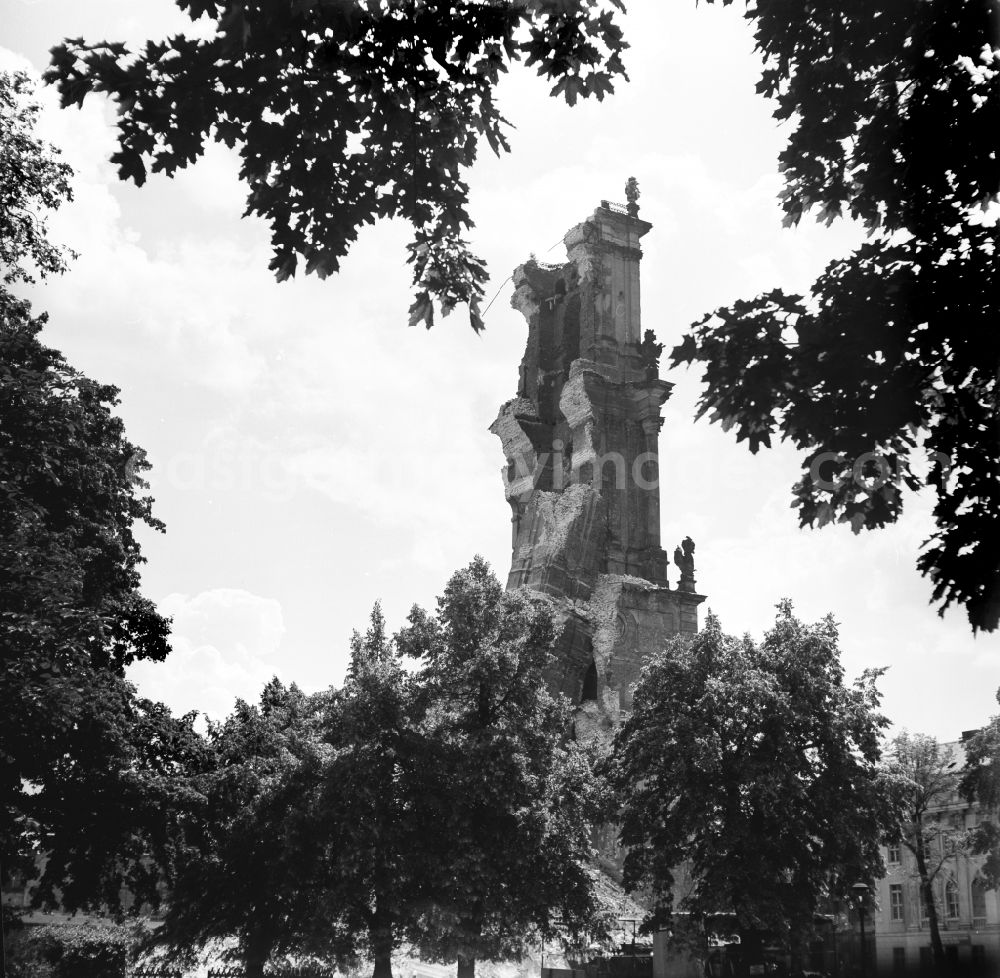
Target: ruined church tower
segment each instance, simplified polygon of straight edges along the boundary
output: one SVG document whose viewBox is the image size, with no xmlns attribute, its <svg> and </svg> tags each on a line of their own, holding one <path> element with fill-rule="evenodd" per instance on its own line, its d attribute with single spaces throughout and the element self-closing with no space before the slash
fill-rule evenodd
<svg viewBox="0 0 1000 978">
<path fill-rule="evenodd" d="M 505 459 L 504 486 L 512 512 L 512 563 L 507 588 L 526 586 L 553 598 L 566 625 L 550 682 L 575 703 L 577 736 L 605 738 L 631 705 L 631 689 L 645 660 L 673 634 L 697 631 L 697 607 L 705 599 L 695 591 L 693 544 L 688 538 L 673 554 L 680 576 L 674 588 L 668 583 L 668 558 L 660 543 L 659 454 L 660 409 L 673 387 L 657 375 L 661 346 L 650 331 L 642 333 L 640 315 L 640 240 L 652 226 L 639 218 L 635 180 L 628 181 L 628 205 L 602 203 L 590 217 L 564 235 L 568 261 L 557 266 L 530 260 L 515 271 L 513 304 L 528 320 L 528 337 L 516 397 L 504 404 L 490 430 L 501 439 Z"/>
</svg>

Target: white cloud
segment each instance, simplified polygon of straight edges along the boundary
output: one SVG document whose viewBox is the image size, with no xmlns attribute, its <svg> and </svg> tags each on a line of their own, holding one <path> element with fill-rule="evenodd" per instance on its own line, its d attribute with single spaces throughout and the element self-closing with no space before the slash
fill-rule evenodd
<svg viewBox="0 0 1000 978">
<path fill-rule="evenodd" d="M 245 208 L 248 191 L 247 185 L 239 179 L 240 161 L 237 153 L 221 143 L 206 142 L 203 156 L 193 165 L 178 171 L 172 179 L 176 188 L 187 196 L 202 210 L 215 210 L 233 217 L 239 217 Z"/>
<path fill-rule="evenodd" d="M 178 715 L 196 709 L 218 720 L 230 712 L 237 696 L 254 703 L 268 679 L 282 671 L 275 658 L 285 630 L 281 605 L 277 602 L 240 589 L 218 588 L 194 595 L 170 594 L 158 606 L 162 614 L 172 617 L 172 652 L 163 663 L 139 662 L 129 668 L 128 676 L 144 696 L 164 702 Z"/>
</svg>

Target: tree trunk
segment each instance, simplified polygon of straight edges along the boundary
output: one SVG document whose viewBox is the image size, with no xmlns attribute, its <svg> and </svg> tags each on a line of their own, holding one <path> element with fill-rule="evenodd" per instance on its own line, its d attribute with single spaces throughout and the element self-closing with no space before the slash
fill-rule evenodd
<svg viewBox="0 0 1000 978">
<path fill-rule="evenodd" d="M 391 956 L 392 948 L 391 941 L 373 944 L 374 967 L 373 974 L 373 978 L 392 978 L 392 971 Z"/>
<path fill-rule="evenodd" d="M 927 908 L 932 950 L 935 972 L 939 975 L 946 974 L 947 963 L 939 928 L 936 908 L 934 903 L 932 886 L 930 880 L 922 880 L 921 883 Z"/>
<path fill-rule="evenodd" d="M 739 926 L 738 931 L 740 938 L 740 952 L 743 957 L 745 965 L 763 965 L 764 959 L 763 949 L 764 945 L 761 933 L 756 927 L 747 927 Z"/>
<path fill-rule="evenodd" d="M 264 968 L 266 959 L 249 955 L 244 958 L 244 966 L 246 978 L 263 978 L 264 974 Z"/>
<path fill-rule="evenodd" d="M 393 938 L 393 929 L 391 918 L 382 909 L 383 901 L 377 898 L 374 915 L 370 927 L 370 939 L 374 962 L 373 978 L 392 978 L 392 970 L 391 957 L 394 945 Z"/>
<path fill-rule="evenodd" d="M 258 932 L 248 938 L 244 949 L 243 960 L 244 968 L 247 978 L 263 978 L 265 965 L 271 953 L 272 942 Z"/>
<path fill-rule="evenodd" d="M 923 896 L 923 901 L 927 911 L 935 973 L 944 976 L 947 972 L 947 963 L 939 928 L 936 907 L 934 902 L 932 880 L 928 871 L 923 849 L 922 831 L 917 837 L 919 843 L 915 851 L 921 891 Z"/>
<path fill-rule="evenodd" d="M 457 978 L 475 978 L 475 967 L 476 959 L 472 957 L 466 957 L 459 955 L 457 962 Z"/>
<path fill-rule="evenodd" d="M 790 946 L 791 964 L 793 972 L 809 968 L 808 957 L 808 942 L 803 931 L 799 926 L 794 926 L 791 932 L 789 942 Z"/>
</svg>

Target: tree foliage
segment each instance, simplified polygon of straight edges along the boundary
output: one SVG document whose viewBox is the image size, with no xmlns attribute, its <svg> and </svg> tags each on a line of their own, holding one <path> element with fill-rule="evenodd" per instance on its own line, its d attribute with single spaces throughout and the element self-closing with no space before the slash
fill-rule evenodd
<svg viewBox="0 0 1000 978">
<path fill-rule="evenodd" d="M 691 639 L 675 639 L 646 666 L 635 693 L 633 712 L 617 734 L 608 772 L 622 800 L 620 840 L 627 851 L 624 868 L 626 886 L 646 887 L 652 904 L 646 927 L 665 926 L 678 911 L 698 923 L 714 913 L 734 914 L 745 935 L 766 931 L 803 936 L 828 898 L 846 898 L 855 882 L 871 882 L 882 874 L 879 841 L 894 822 L 891 798 L 878 770 L 880 735 L 888 721 L 878 712 L 877 671 L 868 670 L 852 686 L 845 683 L 839 656 L 837 629 L 831 618 L 809 627 L 794 617 L 789 602 L 781 603 L 775 624 L 760 643 L 723 634 L 718 620 L 710 614 L 703 631 Z"/>
<path fill-rule="evenodd" d="M 508 149 L 504 121 L 493 98 L 500 75 L 520 61 L 536 69 L 572 105 L 578 97 L 603 97 L 625 73 L 620 57 L 625 46 L 613 10 L 624 10 L 621 0 L 308 0 L 277 4 L 256 0 L 176 0 L 193 21 L 208 17 L 216 30 L 206 39 L 180 35 L 132 53 L 121 43 L 69 41 L 54 48 L 48 79 L 59 82 L 63 105 L 79 104 L 92 91 L 106 92 L 118 101 L 119 149 L 113 158 L 121 177 L 143 184 L 148 171 L 172 174 L 200 157 L 209 138 L 240 149 L 242 179 L 248 184 L 247 213 L 262 216 L 272 228 L 272 268 L 280 281 L 294 274 L 299 264 L 323 277 L 336 271 L 361 227 L 380 218 L 402 217 L 415 228 L 409 254 L 416 294 L 409 320 L 432 326 L 434 298 L 446 315 L 457 303 L 468 302 L 473 329 L 482 329 L 479 306 L 487 273 L 464 237 L 472 225 L 463 173 L 475 161 L 481 137 L 496 154 Z"/>
<path fill-rule="evenodd" d="M 72 910 L 100 906 L 112 912 L 122 911 L 121 885 L 129 886 L 136 909 L 142 901 L 157 903 L 159 875 L 154 863 L 166 855 L 174 771 L 198 748 L 190 717 L 174 719 L 162 705 L 140 698 L 124 679 L 124 668 L 135 659 L 163 660 L 168 651 L 168 623 L 139 591 L 142 556 L 134 531 L 138 523 L 161 531 L 141 476 L 148 467 L 142 452 L 127 440 L 121 419 L 115 413 L 118 389 L 86 378 L 39 338 L 46 316 L 33 317 L 28 303 L 15 297 L 7 287 L 64 270 L 67 252 L 48 240 L 46 215 L 70 197 L 70 168 L 34 132 L 37 114 L 25 75 L 0 74 L 0 345 L 0 707 L 0 858 L 6 871 L 37 879 L 36 901 Z"/>
<path fill-rule="evenodd" d="M 973 629 L 995 630 L 1000 622 L 1000 555 L 994 543 L 1000 533 L 1000 336 L 994 325 L 1000 304 L 997 212 L 982 213 L 1000 192 L 1000 7 L 984 0 L 934 3 L 858 0 L 830 5 L 757 1 L 746 8 L 765 65 L 757 90 L 775 101 L 774 116 L 792 130 L 778 162 L 786 183 L 781 196 L 787 225 L 811 212 L 828 223 L 845 216 L 864 224 L 869 238 L 854 254 L 831 263 L 805 298 L 774 291 L 705 316 L 672 352 L 673 364 L 703 364 L 700 410 L 757 451 L 777 435 L 803 451 L 803 473 L 793 492 L 802 526 L 847 522 L 856 533 L 895 521 L 903 509 L 904 489 L 934 488 L 936 531 L 925 544 L 916 565 L 931 581 L 941 613 L 952 603 L 965 607 Z"/>
<path fill-rule="evenodd" d="M 141 452 L 127 440 L 121 420 L 114 413 L 118 390 L 83 376 L 38 339 L 45 317 L 31 318 L 29 306 L 0 287 L 0 641 L 5 651 L 0 669 L 1 786 L 4 802 L 0 840 L 4 865 L 31 869 L 37 845 L 50 852 L 50 865 L 60 865 L 52 846 L 80 846 L 73 884 L 62 887 L 66 900 L 82 899 L 87 884 L 117 905 L 117 888 L 105 874 L 98 880 L 82 872 L 85 863 L 96 868 L 98 845 L 121 820 L 109 810 L 111 780 L 129 798 L 141 769 L 155 777 L 155 764 L 150 756 L 154 743 L 170 750 L 189 735 L 189 722 L 174 720 L 156 704 L 139 700 L 123 678 L 124 666 L 138 658 L 162 660 L 168 652 L 168 623 L 139 591 L 142 556 L 133 529 L 138 522 L 160 530 L 140 475 L 148 467 Z M 145 744 L 131 741 L 132 724 L 150 738 Z"/>
<path fill-rule="evenodd" d="M 0 266 L 3 284 L 34 281 L 33 271 L 42 275 L 63 272 L 72 253 L 48 240 L 47 214 L 72 198 L 71 179 L 72 171 L 68 164 L 59 160 L 60 150 L 39 140 L 34 133 L 39 107 L 30 100 L 32 88 L 28 76 L 22 72 L 0 72 Z"/>
<path fill-rule="evenodd" d="M 327 865 L 315 841 L 316 820 L 313 811 L 318 800 L 324 751 L 320 734 L 324 696 L 307 697 L 294 685 L 286 688 L 275 678 L 266 685 L 256 706 L 238 700 L 234 712 L 220 724 L 210 724 L 205 753 L 177 777 L 184 790 L 179 793 L 173 858 L 168 868 L 169 893 L 163 926 L 155 938 L 180 959 L 216 939 L 235 939 L 233 953 L 242 961 L 249 975 L 259 978 L 270 956 L 298 949 L 335 925 L 321 919 Z"/>
<path fill-rule="evenodd" d="M 972 851 L 987 857 L 982 868 L 983 875 L 994 889 L 1000 885 L 1000 804 L 1000 713 L 990 718 L 989 722 L 965 741 L 965 764 L 961 772 L 960 791 L 968 801 L 979 805 L 981 818 L 972 833 L 969 842 Z"/>
<path fill-rule="evenodd" d="M 425 727 L 436 756 L 438 773 L 434 791 L 442 805 L 431 831 L 438 838 L 427 910 L 417 921 L 411 937 L 424 954 L 439 960 L 458 960 L 460 978 L 473 975 L 475 959 L 499 961 L 521 956 L 540 939 L 554 936 L 555 916 L 572 932 L 593 923 L 598 906 L 587 864 L 591 856 L 590 827 L 600 817 L 602 797 L 586 752 L 566 737 L 570 719 L 567 703 L 550 695 L 543 675 L 557 635 L 548 602 L 524 591 L 505 592 L 486 562 L 478 558 L 451 577 L 433 615 L 415 606 L 397 640 L 401 650 L 423 662 L 421 677 L 429 704 Z"/>
<path fill-rule="evenodd" d="M 207 749 L 179 779 L 169 897 L 161 937 L 177 957 L 214 939 L 235 938 L 234 952 L 255 977 L 282 954 L 306 954 L 345 965 L 363 956 L 373 962 L 375 978 L 390 978 L 392 952 L 407 941 L 435 960 L 458 961 L 464 974 L 471 974 L 476 957 L 504 960 L 522 953 L 537 936 L 552 936 L 556 914 L 573 930 L 591 921 L 596 913 L 588 826 L 601 815 L 602 796 L 585 753 L 567 740 L 567 705 L 550 697 L 542 674 L 555 638 L 551 608 L 522 592 L 506 594 L 483 560 L 453 575 L 433 617 L 414 608 L 407 627 L 391 639 L 377 604 L 364 634 L 354 633 L 344 686 L 310 697 L 272 680 L 256 708 L 240 702 L 225 723 L 210 727 Z M 421 659 L 419 671 L 404 669 L 404 655 Z"/>
<path fill-rule="evenodd" d="M 39 856 L 32 896 L 34 904 L 63 911 L 85 910 L 115 916 L 145 914 L 160 907 L 169 868 L 174 862 L 178 829 L 190 804 L 190 794 L 183 776 L 202 762 L 205 744 L 193 728 L 194 713 L 175 719 L 164 705 L 137 696 L 133 686 L 112 675 L 100 676 L 87 687 L 88 709 L 76 715 L 73 728 L 63 739 L 63 749 L 42 781 L 33 783 L 24 807 L 18 844 L 22 857 Z"/>
<path fill-rule="evenodd" d="M 138 946 L 144 935 L 140 927 L 88 922 L 84 923 L 71 922 L 33 927 L 28 931 L 20 933 L 9 953 L 6 975 L 10 978 L 126 978 L 129 964 L 134 960 Z"/>
<path fill-rule="evenodd" d="M 207 757 L 180 777 L 187 788 L 181 804 L 164 924 L 157 937 L 172 957 L 187 960 L 214 941 L 233 941 L 228 954 L 239 959 L 249 975 L 258 978 L 282 956 L 308 954 L 339 963 L 352 962 L 361 953 L 374 958 L 376 974 L 390 975 L 391 956 L 415 907 L 428 866 L 421 840 L 425 827 L 413 809 L 421 798 L 422 754 L 413 705 L 412 681 L 402 669 L 376 606 L 368 633 L 353 636 L 351 664 L 344 687 L 309 696 L 274 679 L 266 686 L 256 707 L 240 701 L 230 718 L 209 728 Z"/>
<path fill-rule="evenodd" d="M 327 914 L 341 920 L 350 942 L 339 953 L 364 952 L 374 963 L 374 978 L 391 978 L 391 956 L 423 906 L 435 853 L 433 845 L 433 798 L 426 793 L 431 755 L 420 723 L 423 709 L 417 698 L 417 680 L 402 668 L 400 653 L 386 631 L 380 607 L 375 605 L 367 632 L 353 634 L 347 680 L 332 701 L 324 721 L 323 735 L 330 752 L 323 768 L 323 787 L 316 811 L 319 821 L 317 838 L 329 864 Z"/>
<path fill-rule="evenodd" d="M 894 835 L 912 854 L 916 864 L 921 903 L 928 920 L 933 955 L 936 967 L 943 970 L 946 966 L 945 954 L 939 926 L 939 908 L 935 898 L 936 883 L 966 844 L 966 832 L 952 823 L 950 813 L 941 810 L 954 801 L 959 787 L 959 771 L 951 748 L 926 735 L 902 732 L 890 744 L 888 769 L 896 779 L 902 817 Z"/>
</svg>

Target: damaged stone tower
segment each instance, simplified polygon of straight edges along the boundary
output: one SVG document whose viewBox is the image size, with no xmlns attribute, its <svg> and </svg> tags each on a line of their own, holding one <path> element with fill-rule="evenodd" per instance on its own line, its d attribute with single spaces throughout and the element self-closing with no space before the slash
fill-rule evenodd
<svg viewBox="0 0 1000 978">
<path fill-rule="evenodd" d="M 604 738 L 631 707 L 631 689 L 645 660 L 673 634 L 697 631 L 697 607 L 705 598 L 695 590 L 692 542 L 688 538 L 673 554 L 680 573 L 675 589 L 668 584 L 668 559 L 660 544 L 658 433 L 662 424 L 660 409 L 673 386 L 657 376 L 661 348 L 650 330 L 643 337 L 640 321 L 640 240 L 652 226 L 638 217 L 636 184 L 629 180 L 627 206 L 602 202 L 592 216 L 566 233 L 567 263 L 553 266 L 531 259 L 515 271 L 513 304 L 527 319 L 529 330 L 516 397 L 504 404 L 490 430 L 500 438 L 505 456 L 504 485 L 512 511 L 512 563 L 507 588 L 526 586 L 553 598 L 566 624 L 551 683 L 575 703 L 577 737 Z"/>
</svg>

